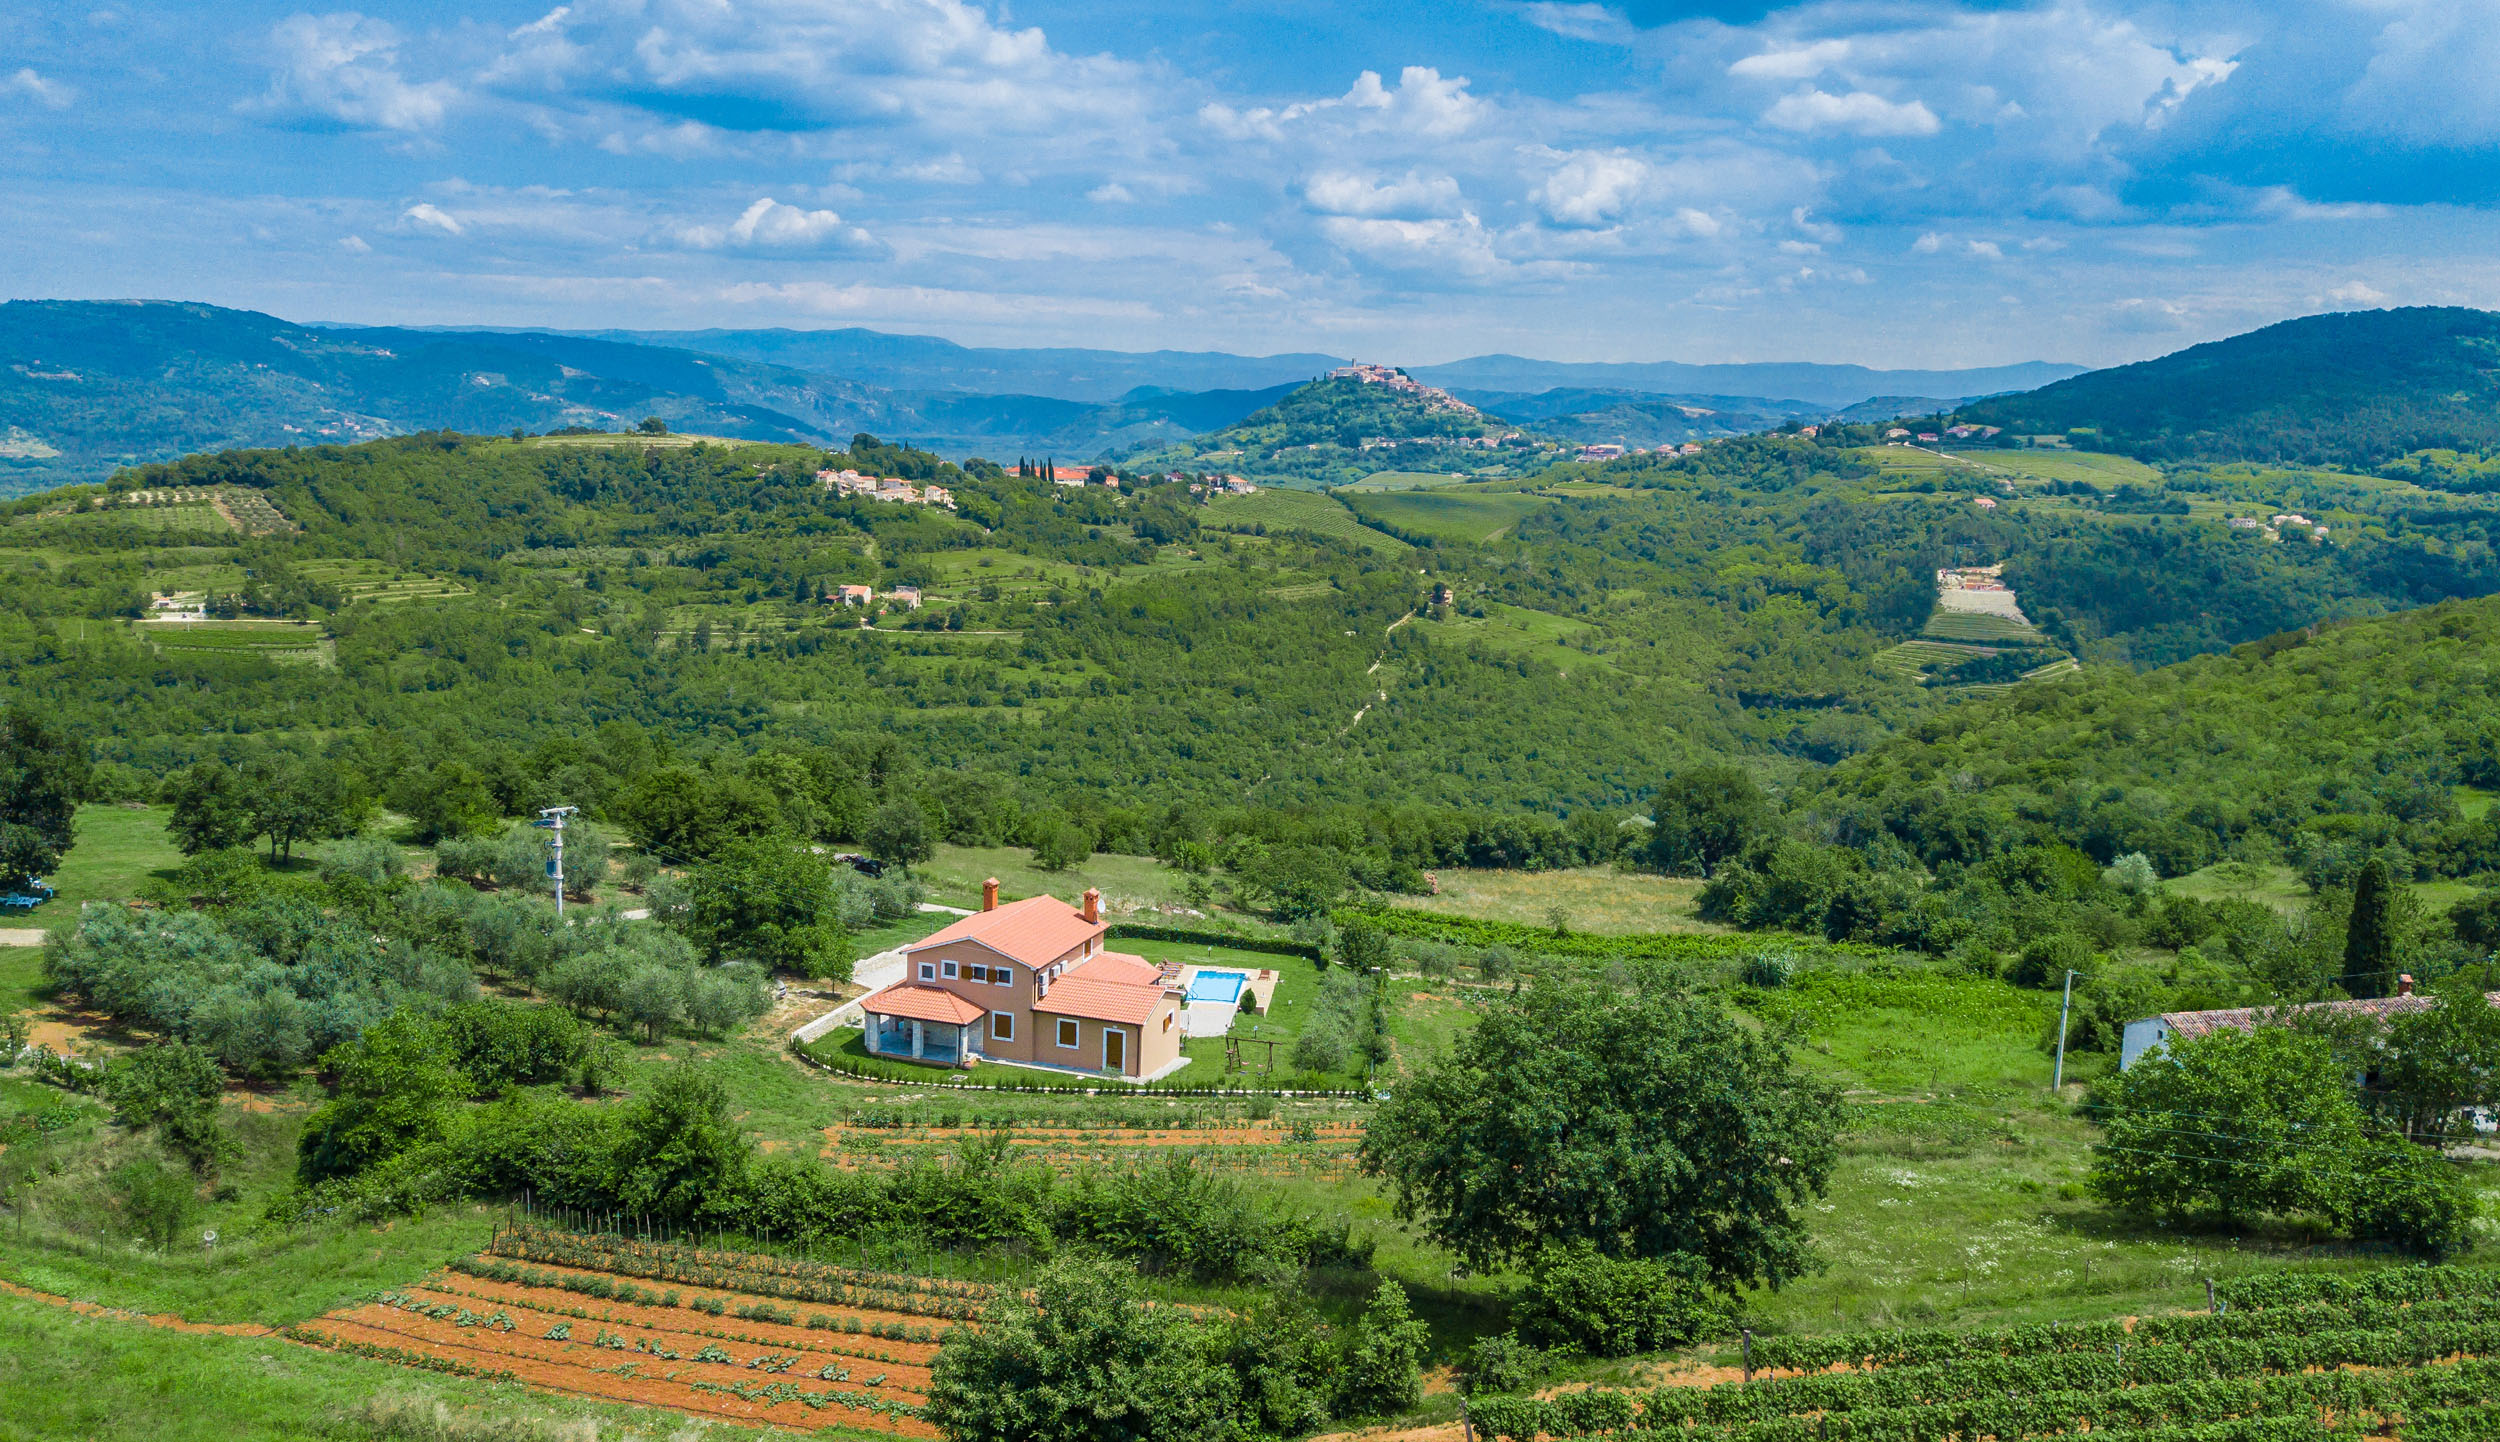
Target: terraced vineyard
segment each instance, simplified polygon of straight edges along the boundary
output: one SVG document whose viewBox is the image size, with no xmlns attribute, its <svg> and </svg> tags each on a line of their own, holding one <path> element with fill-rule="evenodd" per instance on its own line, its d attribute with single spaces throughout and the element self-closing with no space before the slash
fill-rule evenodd
<svg viewBox="0 0 2500 1442">
<path fill-rule="evenodd" d="M 2215 1312 L 1983 1332 L 1875 1331 L 1754 1341 L 1752 1380 L 1706 1388 L 1600 1389 L 1551 1397 L 1478 1397 L 1469 1406 L 1478 1434 L 1511 1442 L 1607 1436 L 1789 1442 L 1872 1437 L 1894 1442 L 2006 1442 L 2083 1433 L 2115 1442 L 2256 1442 L 2350 1435 L 2433 1442 L 2500 1437 L 2500 1271 L 2456 1268 L 2413 1268 L 2350 1276 L 2264 1275 L 2221 1285 Z"/>
<path fill-rule="evenodd" d="M 923 1417 L 931 1366 L 945 1334 L 978 1312 L 991 1296 L 988 1287 L 544 1227 L 533 1223 L 500 1230 L 484 1256 L 459 1262 L 423 1283 L 287 1330 L 292 1340 L 427 1370 L 514 1381 L 556 1392 L 800 1430 L 836 1427 L 919 1438 L 937 1435 Z"/>
<path fill-rule="evenodd" d="M 825 1128 L 824 1156 L 847 1169 L 901 1164 L 914 1157 L 951 1153 L 965 1136 L 1003 1136 L 1020 1159 L 1045 1162 L 1063 1174 L 1182 1157 L 1212 1169 L 1268 1176 L 1343 1178 L 1352 1176 L 1363 1133 L 1359 1122 L 1261 1122 L 1190 1128 L 1019 1126 L 1001 1131 L 921 1127 L 886 1127 L 839 1124 Z"/>
<path fill-rule="evenodd" d="M 328 659 L 328 652 L 319 627 L 285 622 L 207 622 L 162 622 L 137 625 L 133 629 L 162 652 L 206 653 L 234 657 L 255 657 L 279 661 L 318 662 Z"/>
<path fill-rule="evenodd" d="M 394 571 L 383 563 L 351 559 L 307 561 L 296 569 L 306 578 L 335 588 L 351 601 L 395 602 L 472 595 L 469 588 L 449 579 Z"/>
</svg>

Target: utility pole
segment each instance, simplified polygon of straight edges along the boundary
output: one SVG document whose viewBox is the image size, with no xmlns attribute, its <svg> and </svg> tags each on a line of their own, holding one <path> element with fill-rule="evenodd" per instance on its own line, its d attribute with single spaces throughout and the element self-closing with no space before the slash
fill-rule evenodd
<svg viewBox="0 0 2500 1442">
<path fill-rule="evenodd" d="M 532 825 L 552 831 L 549 842 L 550 850 L 547 873 L 552 883 L 557 913 L 560 919 L 564 908 L 563 836 L 566 817 L 576 813 L 578 808 L 571 806 L 541 808 L 540 819 Z"/>
<path fill-rule="evenodd" d="M 2072 980 L 2077 973 L 2069 968 L 2065 973 L 2055 1070 L 2053 1077 L 2053 1092 L 2062 1087 L 2063 1054 L 2065 1049 L 2067 1025 L 2071 1004 Z"/>
</svg>

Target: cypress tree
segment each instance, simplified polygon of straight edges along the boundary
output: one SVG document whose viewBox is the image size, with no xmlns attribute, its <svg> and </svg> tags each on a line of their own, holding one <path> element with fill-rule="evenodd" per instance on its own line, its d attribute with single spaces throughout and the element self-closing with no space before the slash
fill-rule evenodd
<svg viewBox="0 0 2500 1442">
<path fill-rule="evenodd" d="M 2362 867 L 2356 882 L 2345 947 L 2342 983 L 2348 994 L 2356 998 L 2373 998 L 2386 994 L 2395 962 L 2392 880 L 2385 862 L 2374 857 Z"/>
</svg>

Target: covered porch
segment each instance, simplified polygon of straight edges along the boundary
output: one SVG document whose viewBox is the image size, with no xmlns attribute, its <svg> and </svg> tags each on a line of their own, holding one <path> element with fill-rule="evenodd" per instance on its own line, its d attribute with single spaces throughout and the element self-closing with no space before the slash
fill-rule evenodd
<svg viewBox="0 0 2500 1442">
<path fill-rule="evenodd" d="M 862 1038 L 867 1050 L 877 1056 L 949 1067 L 970 1065 L 980 1052 L 981 1027 L 987 1015 L 983 1008 L 940 987 L 906 983 L 888 987 L 862 999 Z"/>
</svg>

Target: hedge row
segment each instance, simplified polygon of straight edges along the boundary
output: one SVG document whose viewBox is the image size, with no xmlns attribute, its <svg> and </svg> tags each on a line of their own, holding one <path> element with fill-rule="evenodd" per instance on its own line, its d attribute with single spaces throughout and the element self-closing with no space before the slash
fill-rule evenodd
<svg viewBox="0 0 2500 1442">
<path fill-rule="evenodd" d="M 1215 931 L 1137 923 L 1112 923 L 1107 929 L 1107 936 L 1117 939 L 1151 940 L 1200 945 L 1238 951 L 1299 957 L 1314 961 L 1323 959 L 1320 947 L 1286 938 L 1247 936 Z"/>
<path fill-rule="evenodd" d="M 872 1063 L 840 1054 L 834 1038 L 845 1034 L 838 1030 L 807 1044 L 791 1038 L 790 1051 L 804 1061 L 828 1071 L 866 1081 L 958 1091 L 1018 1093 L 1082 1093 L 1100 1096 L 1260 1096 L 1311 1097 L 1368 1100 L 1373 1094 L 1358 1088 L 1285 1088 L 1250 1085 L 1235 1079 L 1187 1082 L 1166 1080 L 1137 1083 L 1074 1076 L 1062 1081 L 1019 1069 L 990 1066 L 979 1076 L 911 1065 L 910 1070 L 930 1075 L 897 1076 Z M 1004 1072 L 1016 1072 L 1014 1079 L 1004 1079 Z"/>
</svg>

